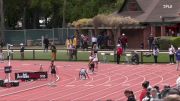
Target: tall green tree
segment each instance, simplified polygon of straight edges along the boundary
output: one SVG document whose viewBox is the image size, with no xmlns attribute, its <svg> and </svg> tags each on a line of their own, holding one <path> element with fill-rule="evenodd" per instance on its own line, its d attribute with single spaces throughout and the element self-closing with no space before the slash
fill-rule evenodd
<svg viewBox="0 0 180 101">
<path fill-rule="evenodd" d="M 83 18 L 91 18 L 95 16 L 100 13 L 111 13 L 119 9 L 121 6 L 124 0 L 66 0 L 66 5 L 62 4 L 64 3 L 64 0 L 4 0 L 5 8 L 5 22 L 6 28 L 10 29 L 14 29 L 16 24 L 17 24 L 17 21 L 23 21 L 23 24 L 24 28 L 39 28 L 39 19 L 45 18 L 47 27 L 49 28 L 54 27 L 62 27 L 63 17 L 63 10 L 65 11 L 64 14 L 64 19 L 66 23 L 70 22 Z M 47 18 L 51 18 L 51 19 L 48 23 Z"/>
</svg>

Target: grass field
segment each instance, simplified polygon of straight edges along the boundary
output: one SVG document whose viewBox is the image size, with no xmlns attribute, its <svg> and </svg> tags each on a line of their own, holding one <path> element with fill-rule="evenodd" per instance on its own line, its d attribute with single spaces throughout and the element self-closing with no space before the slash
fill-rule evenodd
<svg viewBox="0 0 180 101">
<path fill-rule="evenodd" d="M 34 55 L 35 59 L 40 60 L 50 60 L 51 58 L 51 51 L 45 52 L 41 51 L 43 50 L 37 50 L 39 51 L 35 51 Z M 57 53 L 57 60 L 62 61 L 69 61 L 69 54 L 68 56 L 67 51 L 63 50 L 59 50 Z M 77 62 L 78 61 L 88 61 L 90 52 L 88 51 L 79 51 L 77 56 L 78 58 Z M 160 53 L 158 57 L 158 62 L 165 63 L 169 62 L 169 57 L 168 53 Z M 25 59 L 28 60 L 33 60 L 33 51 L 25 51 Z M 143 57 L 143 62 L 146 63 L 153 63 L 154 61 L 153 56 L 148 57 L 144 56 Z M 13 59 L 18 60 L 20 59 L 20 52 L 18 51 L 14 51 L 13 55 Z M 114 55 L 106 55 L 107 61 L 112 62 L 114 62 Z M 103 58 L 103 54 L 102 56 L 100 51 L 98 54 L 98 56 L 100 61 L 101 61 L 105 60 Z M 121 58 L 121 61 L 125 61 L 125 56 L 124 54 Z M 3 52 L 5 53 L 4 57 L 7 57 L 7 52 Z M 140 58 L 140 63 L 141 61 L 141 56 Z"/>
</svg>

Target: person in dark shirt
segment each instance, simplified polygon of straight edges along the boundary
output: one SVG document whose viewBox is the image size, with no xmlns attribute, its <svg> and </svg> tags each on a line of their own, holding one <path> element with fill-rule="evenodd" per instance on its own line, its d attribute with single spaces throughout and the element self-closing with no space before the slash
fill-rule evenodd
<svg viewBox="0 0 180 101">
<path fill-rule="evenodd" d="M 127 90 L 125 90 L 124 93 L 127 98 L 127 101 L 136 101 L 135 97 L 134 96 L 133 91 Z"/>
<path fill-rule="evenodd" d="M 153 45 L 154 38 L 152 34 L 150 34 L 150 36 L 148 38 L 149 50 L 152 50 L 154 48 Z"/>
<path fill-rule="evenodd" d="M 44 46 L 44 52 L 47 52 L 48 50 L 49 42 L 48 38 L 44 38 L 43 42 Z"/>
<path fill-rule="evenodd" d="M 25 48 L 23 43 L 20 44 L 21 48 L 20 48 L 21 60 L 25 59 L 24 58 L 24 52 Z"/>
</svg>

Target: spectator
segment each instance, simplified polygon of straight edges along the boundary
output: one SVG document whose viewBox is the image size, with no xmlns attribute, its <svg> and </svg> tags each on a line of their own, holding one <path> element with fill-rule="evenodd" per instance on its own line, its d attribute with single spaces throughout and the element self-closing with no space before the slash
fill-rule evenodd
<svg viewBox="0 0 180 101">
<path fill-rule="evenodd" d="M 175 63 L 174 59 L 175 49 L 172 44 L 171 44 L 169 48 L 169 54 L 170 64 L 174 64 Z"/>
<path fill-rule="evenodd" d="M 77 48 L 77 36 L 73 36 L 73 37 L 72 41 L 73 39 L 72 43 L 75 48 Z"/>
<path fill-rule="evenodd" d="M 56 54 L 57 52 L 56 47 L 52 42 L 51 47 L 52 48 L 50 48 L 52 52 L 51 55 L 51 60 L 54 60 L 52 61 L 56 60 Z"/>
<path fill-rule="evenodd" d="M 150 91 L 147 91 L 146 96 L 141 100 L 144 101 L 151 101 L 151 96 Z"/>
<path fill-rule="evenodd" d="M 69 51 L 68 50 L 70 46 L 70 44 L 72 44 L 70 37 L 69 36 L 66 40 L 66 43 L 67 55 Z"/>
<path fill-rule="evenodd" d="M 159 50 L 156 45 L 153 50 L 154 59 L 154 63 L 157 63 L 157 59 L 159 54 Z"/>
<path fill-rule="evenodd" d="M 127 101 L 136 101 L 135 97 L 134 96 L 133 91 L 127 90 L 126 91 L 125 89 L 124 94 L 127 98 Z"/>
<path fill-rule="evenodd" d="M 94 46 L 94 44 L 97 44 L 97 39 L 94 34 L 91 39 L 92 45 L 92 49 Z"/>
<path fill-rule="evenodd" d="M 165 97 L 163 101 L 180 101 L 180 96 L 175 94 L 171 95 L 170 95 L 166 97 Z"/>
<path fill-rule="evenodd" d="M 144 49 L 144 45 L 143 41 L 140 45 L 140 48 L 143 49 Z"/>
<path fill-rule="evenodd" d="M 83 35 L 82 40 L 83 38 L 83 49 L 88 49 L 88 36 L 86 35 L 81 34 Z"/>
<path fill-rule="evenodd" d="M 163 98 L 167 96 L 169 94 L 170 86 L 165 85 L 163 90 L 161 92 L 161 97 Z"/>
<path fill-rule="evenodd" d="M 178 72 L 179 68 L 180 58 L 180 46 L 176 52 L 176 62 L 177 64 L 176 69 Z"/>
<path fill-rule="evenodd" d="M 48 52 L 49 41 L 48 38 L 44 38 L 43 42 L 44 46 L 44 52 Z"/>
<path fill-rule="evenodd" d="M 4 41 L 2 39 L 0 42 L 0 46 L 2 49 L 4 45 Z"/>
<path fill-rule="evenodd" d="M 150 34 L 150 36 L 148 38 L 149 50 L 153 49 L 153 41 L 154 39 L 153 34 Z"/>
<path fill-rule="evenodd" d="M 154 88 L 152 88 L 150 92 L 151 94 L 151 101 L 160 101 L 160 98 L 159 98 L 157 90 Z"/>
<path fill-rule="evenodd" d="M 120 59 L 122 55 L 123 51 L 123 50 L 120 44 L 118 44 L 117 47 L 117 64 L 121 63 L 120 62 Z"/>
<path fill-rule="evenodd" d="M 147 88 L 148 88 L 148 84 L 144 82 L 145 83 L 142 83 L 143 90 L 141 91 L 140 95 L 139 99 L 140 97 L 140 101 L 143 101 L 143 98 L 145 98 L 148 91 Z"/>
<path fill-rule="evenodd" d="M 157 91 L 158 98 L 161 99 L 161 93 L 159 87 L 160 86 L 154 86 L 153 89 L 154 87 Z"/>
<path fill-rule="evenodd" d="M 1 48 L 0 49 L 0 61 L 3 62 L 4 60 L 4 54 Z"/>
<path fill-rule="evenodd" d="M 98 49 L 99 47 L 101 50 L 103 39 L 103 37 L 100 33 L 97 38 Z"/>
<path fill-rule="evenodd" d="M 20 48 L 21 60 L 25 59 L 24 58 L 24 52 L 25 48 L 23 43 L 20 44 L 21 48 Z"/>
<path fill-rule="evenodd" d="M 128 44 L 128 40 L 124 33 L 123 33 L 121 38 L 121 42 L 123 50 L 124 53 L 126 49 Z"/>
<path fill-rule="evenodd" d="M 148 85 L 147 90 L 150 91 L 151 91 L 152 87 L 153 86 L 151 86 L 149 81 L 145 81 L 144 83 Z"/>
<path fill-rule="evenodd" d="M 70 45 L 69 50 L 69 58 L 70 62 L 75 56 L 75 60 L 77 60 L 77 49 L 72 45 Z"/>
<path fill-rule="evenodd" d="M 156 38 L 155 37 L 152 43 L 152 48 L 156 47 L 160 48 L 158 39 Z"/>
</svg>

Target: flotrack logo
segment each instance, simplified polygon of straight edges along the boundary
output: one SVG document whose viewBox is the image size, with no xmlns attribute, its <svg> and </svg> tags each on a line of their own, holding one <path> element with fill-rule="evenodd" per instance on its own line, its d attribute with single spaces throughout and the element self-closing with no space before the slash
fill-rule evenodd
<svg viewBox="0 0 180 101">
<path fill-rule="evenodd" d="M 29 78 L 29 75 L 27 73 L 23 73 L 21 74 L 17 74 L 17 79 L 25 78 Z"/>
</svg>

